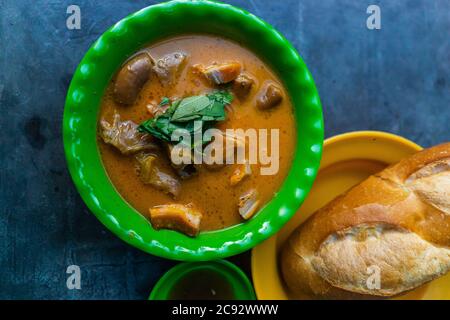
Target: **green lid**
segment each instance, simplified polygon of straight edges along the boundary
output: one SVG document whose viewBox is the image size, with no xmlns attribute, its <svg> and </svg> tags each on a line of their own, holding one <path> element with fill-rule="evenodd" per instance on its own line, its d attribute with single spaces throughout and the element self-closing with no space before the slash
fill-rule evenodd
<svg viewBox="0 0 450 320">
<path fill-rule="evenodd" d="M 225 260 L 205 262 L 190 262 L 178 264 L 167 272 L 163 276 L 155 285 L 149 297 L 149 300 L 179 300 L 188 299 L 192 300 L 201 299 L 219 299 L 224 300 L 228 299 L 237 300 L 255 300 L 256 298 L 251 282 L 240 268 Z"/>
</svg>

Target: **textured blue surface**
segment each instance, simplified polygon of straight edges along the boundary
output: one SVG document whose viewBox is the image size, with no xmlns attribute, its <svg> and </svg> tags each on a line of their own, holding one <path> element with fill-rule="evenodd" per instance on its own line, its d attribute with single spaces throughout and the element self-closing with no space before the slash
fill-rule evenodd
<svg viewBox="0 0 450 320">
<path fill-rule="evenodd" d="M 121 18 L 155 1 L 92 1 L 84 0 L 58 1 L 0 0 L 0 128 L 2 133 L 0 155 L 1 162 L 0 189 L 0 299 L 145 299 L 156 280 L 175 263 L 147 255 L 126 245 L 110 233 L 90 214 L 78 195 L 67 172 L 62 148 L 61 121 L 66 91 L 72 75 L 84 53 L 100 34 Z M 327 137 L 347 131 L 368 129 L 388 131 L 402 135 L 424 146 L 428 146 L 450 140 L 450 4 L 448 0 L 375 1 L 303 0 L 233 0 L 228 2 L 249 10 L 272 24 L 286 36 L 300 52 L 313 75 L 322 99 Z M 382 29 L 377 32 L 366 29 L 367 5 L 380 4 L 382 12 Z M 82 29 L 71 31 L 66 28 L 66 7 L 71 4 L 80 5 L 82 15 Z M 82 274 L 81 290 L 67 290 L 65 269 L 72 264 L 80 265 Z M 248 254 L 232 259 L 248 271 Z"/>
</svg>

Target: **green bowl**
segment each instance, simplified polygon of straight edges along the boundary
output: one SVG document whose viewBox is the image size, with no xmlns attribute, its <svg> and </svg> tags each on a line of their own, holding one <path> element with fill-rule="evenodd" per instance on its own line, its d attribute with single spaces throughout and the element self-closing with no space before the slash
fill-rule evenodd
<svg viewBox="0 0 450 320">
<path fill-rule="evenodd" d="M 146 252 L 169 259 L 197 261 L 217 259 L 237 254 L 253 247 L 279 230 L 295 213 L 307 195 L 315 178 L 321 157 L 323 138 L 323 123 L 320 99 L 311 75 L 303 61 L 291 44 L 270 25 L 244 10 L 225 4 L 202 0 L 188 1 L 173 1 L 144 8 L 118 22 L 102 35 L 90 48 L 77 68 L 67 94 L 63 120 L 63 138 L 68 167 L 74 182 L 84 202 L 102 223 L 124 241 Z M 253 51 L 275 71 L 283 82 L 293 102 L 297 128 L 297 143 L 292 167 L 282 186 L 267 205 L 249 221 L 226 229 L 201 233 L 197 238 L 190 238 L 178 232 L 167 230 L 155 231 L 148 220 L 129 205 L 120 195 L 112 184 L 102 164 L 96 140 L 97 120 L 102 95 L 112 77 L 127 58 L 145 45 L 168 37 L 187 33 L 205 33 L 218 35 L 234 40 Z"/>
<path fill-rule="evenodd" d="M 211 271 L 215 272 L 225 279 L 230 286 L 234 296 L 234 300 L 256 300 L 254 289 L 250 281 L 243 271 L 235 265 L 225 260 L 217 260 L 219 261 L 205 262 L 189 262 L 178 264 L 163 275 L 153 288 L 148 300 L 168 300 L 172 294 L 180 280 L 184 279 L 194 272 L 203 271 Z"/>
</svg>

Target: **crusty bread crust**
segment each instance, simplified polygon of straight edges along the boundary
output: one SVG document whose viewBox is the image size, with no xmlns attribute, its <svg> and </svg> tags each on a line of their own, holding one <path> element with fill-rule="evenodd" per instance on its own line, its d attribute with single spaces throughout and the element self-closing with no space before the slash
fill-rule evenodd
<svg viewBox="0 0 450 320">
<path fill-rule="evenodd" d="M 372 176 L 335 199 L 314 214 L 303 224 L 292 233 L 283 249 L 281 260 L 282 272 L 286 283 L 292 292 L 304 293 L 317 298 L 353 299 L 358 298 L 384 298 L 399 295 L 418 287 L 450 271 L 450 143 L 446 143 L 422 151 Z M 367 269 L 374 266 L 380 271 L 380 286 L 375 289 L 367 284 L 370 273 Z"/>
</svg>

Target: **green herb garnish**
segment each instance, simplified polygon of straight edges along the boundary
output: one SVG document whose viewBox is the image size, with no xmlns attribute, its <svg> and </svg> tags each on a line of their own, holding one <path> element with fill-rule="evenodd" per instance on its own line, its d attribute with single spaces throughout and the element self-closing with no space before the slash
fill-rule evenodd
<svg viewBox="0 0 450 320">
<path fill-rule="evenodd" d="M 157 117 L 143 122 L 139 127 L 139 131 L 148 133 L 161 140 L 171 142 L 171 137 L 173 132 L 178 129 L 186 129 L 192 136 L 198 128 L 194 128 L 194 121 L 202 121 L 202 132 L 211 128 L 216 121 L 222 121 L 226 119 L 225 106 L 231 103 L 233 99 L 233 95 L 227 91 L 216 91 L 212 93 L 204 95 L 193 96 L 178 100 L 172 103 L 164 113 Z M 163 98 L 160 104 L 160 107 L 164 101 L 164 106 L 169 105 L 171 100 Z"/>
<path fill-rule="evenodd" d="M 170 104 L 170 99 L 167 97 L 163 97 L 161 100 L 160 104 L 158 105 L 161 107 L 165 106 Z"/>
</svg>

